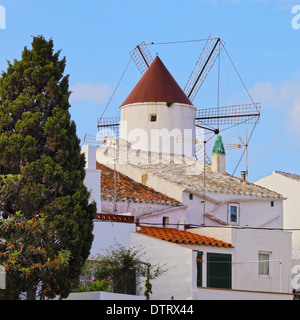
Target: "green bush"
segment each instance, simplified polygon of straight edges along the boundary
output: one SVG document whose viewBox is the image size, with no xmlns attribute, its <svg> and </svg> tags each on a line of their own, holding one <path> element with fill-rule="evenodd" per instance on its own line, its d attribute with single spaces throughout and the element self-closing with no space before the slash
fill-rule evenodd
<svg viewBox="0 0 300 320">
<path fill-rule="evenodd" d="M 97 278 L 99 279 L 94 279 L 91 281 L 84 284 L 80 283 L 78 287 L 73 290 L 73 292 L 84 292 L 99 291 L 103 291 L 107 292 L 111 291 L 111 289 L 109 281 L 107 277 L 104 278 L 106 279 Z"/>
</svg>

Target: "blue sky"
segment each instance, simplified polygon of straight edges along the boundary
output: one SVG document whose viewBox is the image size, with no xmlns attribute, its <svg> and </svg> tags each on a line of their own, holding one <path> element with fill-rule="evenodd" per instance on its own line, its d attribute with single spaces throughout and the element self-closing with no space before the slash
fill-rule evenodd
<svg viewBox="0 0 300 320">
<path fill-rule="evenodd" d="M 62 50 L 61 55 L 67 58 L 66 73 L 70 74 L 70 84 L 72 92 L 70 114 L 76 123 L 78 136 L 82 141 L 85 133 L 97 135 L 97 120 L 104 110 L 130 58 L 129 53 L 135 46 L 143 41 L 147 43 L 155 43 L 203 39 L 212 34 L 221 38 L 226 42 L 226 48 L 254 100 L 262 103 L 261 121 L 254 131 L 249 147 L 249 181 L 255 181 L 275 170 L 280 170 L 300 174 L 300 29 L 296 30 L 292 27 L 292 7 L 300 4 L 300 0 L 146 0 L 88 0 L 84 1 L 72 0 L 0 0 L 0 4 L 6 8 L 6 30 L 0 30 L 0 69 L 6 70 L 6 60 L 19 59 L 24 46 L 30 47 L 32 36 L 43 35 L 46 39 L 53 38 L 56 50 Z M 148 47 L 154 58 L 157 53 L 179 84 L 184 87 L 203 47 L 204 42 L 164 45 L 152 45 Z M 249 99 L 230 62 L 223 51 L 220 62 L 220 105 L 249 103 Z M 132 61 L 104 116 L 119 116 L 119 106 L 125 99 L 140 77 L 140 73 Z M 206 107 L 215 107 L 217 102 L 216 69 L 215 65 L 194 101 L 197 108 Z M 246 126 L 239 126 L 224 133 L 223 139 L 225 144 L 239 143 L 238 136 L 245 138 Z M 241 150 L 228 150 L 227 155 L 227 168 L 229 173 L 233 172 L 241 155 Z M 245 167 L 244 159 L 236 171 L 237 176 Z M 248 134 L 254 126 L 248 126 Z"/>
</svg>

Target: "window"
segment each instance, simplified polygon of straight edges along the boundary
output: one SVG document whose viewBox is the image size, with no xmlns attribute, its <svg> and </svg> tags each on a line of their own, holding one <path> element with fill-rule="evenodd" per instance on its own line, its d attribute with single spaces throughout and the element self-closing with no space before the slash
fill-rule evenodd
<svg viewBox="0 0 300 320">
<path fill-rule="evenodd" d="M 230 289 L 232 288 L 232 258 L 230 254 L 207 253 L 207 287 L 217 288 Z"/>
<path fill-rule="evenodd" d="M 151 114 L 150 117 L 150 122 L 156 122 L 157 120 L 157 114 Z"/>
<path fill-rule="evenodd" d="M 259 266 L 259 275 L 263 275 L 266 276 L 270 275 L 270 253 L 260 253 L 258 254 Z"/>
<path fill-rule="evenodd" d="M 271 201 L 271 207 L 274 207 L 274 201 Z"/>
<path fill-rule="evenodd" d="M 193 200 L 193 194 L 189 194 L 189 200 Z"/>
<path fill-rule="evenodd" d="M 239 204 L 229 203 L 228 206 L 228 223 L 238 225 L 239 223 Z"/>
<path fill-rule="evenodd" d="M 163 227 L 168 227 L 169 223 L 169 217 L 163 217 Z"/>
</svg>

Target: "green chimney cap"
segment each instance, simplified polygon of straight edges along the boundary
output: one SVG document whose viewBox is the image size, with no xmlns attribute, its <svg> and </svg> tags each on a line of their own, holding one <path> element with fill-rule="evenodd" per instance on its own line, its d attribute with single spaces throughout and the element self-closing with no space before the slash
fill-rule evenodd
<svg viewBox="0 0 300 320">
<path fill-rule="evenodd" d="M 222 140 L 222 136 L 220 135 L 218 135 L 215 142 L 212 152 L 213 155 L 217 154 L 221 154 L 226 155 L 224 146 Z"/>
</svg>

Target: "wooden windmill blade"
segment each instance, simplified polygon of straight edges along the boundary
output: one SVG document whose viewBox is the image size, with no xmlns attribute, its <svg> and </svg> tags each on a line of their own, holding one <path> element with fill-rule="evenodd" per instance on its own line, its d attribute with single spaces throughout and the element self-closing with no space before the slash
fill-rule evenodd
<svg viewBox="0 0 300 320">
<path fill-rule="evenodd" d="M 147 70 L 153 61 L 153 59 L 144 41 L 138 45 L 129 53 L 132 59 L 135 63 L 137 67 L 141 73 L 143 75 Z"/>
<path fill-rule="evenodd" d="M 184 91 L 191 101 L 193 101 L 199 90 L 205 80 L 207 76 L 221 52 L 225 44 L 220 38 L 217 38 L 212 35 L 210 35 L 206 42 L 206 43 L 200 55 L 184 89 Z"/>
</svg>

